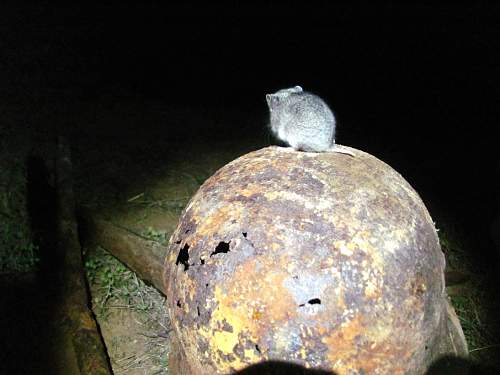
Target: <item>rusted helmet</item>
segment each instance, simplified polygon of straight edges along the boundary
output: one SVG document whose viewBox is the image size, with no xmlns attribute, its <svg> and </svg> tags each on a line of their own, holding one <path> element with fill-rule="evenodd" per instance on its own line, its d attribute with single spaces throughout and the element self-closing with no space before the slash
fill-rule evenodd
<svg viewBox="0 0 500 375">
<path fill-rule="evenodd" d="M 341 374 L 421 374 L 441 354 L 452 352 L 455 345 L 449 341 L 460 329 L 450 324 L 444 281 L 445 263 L 433 222 L 420 197 L 404 179 L 389 166 L 367 153 L 351 149 L 355 156 L 338 153 L 305 153 L 277 147 L 270 147 L 246 154 L 223 167 L 204 183 L 185 209 L 170 240 L 165 267 L 165 279 L 169 313 L 173 328 L 172 372 L 179 374 L 229 374 L 261 361 L 282 361 Z"/>
</svg>

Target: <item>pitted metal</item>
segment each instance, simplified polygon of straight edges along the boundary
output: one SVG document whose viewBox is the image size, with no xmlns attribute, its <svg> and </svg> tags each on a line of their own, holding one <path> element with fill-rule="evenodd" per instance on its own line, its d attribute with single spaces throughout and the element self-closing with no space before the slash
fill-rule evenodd
<svg viewBox="0 0 500 375">
<path fill-rule="evenodd" d="M 433 347 L 446 329 L 444 282 L 444 259 L 433 222 L 419 196 L 397 172 L 373 156 L 356 150 L 356 157 L 335 153 L 304 153 L 276 147 L 271 147 L 247 154 L 223 167 L 204 183 L 185 209 L 176 230 L 170 240 L 165 268 L 165 279 L 169 312 L 179 348 L 191 374 L 227 374 L 263 360 L 291 361 L 312 368 L 329 369 L 338 374 L 422 374 L 435 353 Z"/>
</svg>

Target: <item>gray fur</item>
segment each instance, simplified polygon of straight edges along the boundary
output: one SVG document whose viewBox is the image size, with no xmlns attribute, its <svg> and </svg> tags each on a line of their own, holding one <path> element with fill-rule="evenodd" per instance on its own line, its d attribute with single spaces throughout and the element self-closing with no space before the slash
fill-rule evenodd
<svg viewBox="0 0 500 375">
<path fill-rule="evenodd" d="M 296 150 L 318 152 L 329 151 L 333 151 L 335 144 L 335 131 L 336 123 L 334 115 L 328 106 L 322 99 L 315 95 L 304 91 L 299 85 L 294 87 L 280 90 L 273 94 L 267 94 L 266 98 L 270 113 L 270 127 L 272 131 L 278 138 L 287 143 Z"/>
</svg>

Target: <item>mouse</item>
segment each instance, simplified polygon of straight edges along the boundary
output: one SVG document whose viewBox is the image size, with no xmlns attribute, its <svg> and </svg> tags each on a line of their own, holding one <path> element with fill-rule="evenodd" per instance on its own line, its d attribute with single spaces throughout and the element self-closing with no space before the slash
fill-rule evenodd
<svg viewBox="0 0 500 375">
<path fill-rule="evenodd" d="M 301 86 L 296 86 L 279 90 L 274 93 L 265 95 L 270 114 L 270 120 L 269 125 L 272 132 L 276 137 L 285 142 L 295 150 L 307 152 L 335 152 L 355 156 L 353 152 L 343 148 L 335 143 L 336 120 L 332 111 L 325 101 L 318 96 L 309 92 L 303 90 Z"/>
</svg>

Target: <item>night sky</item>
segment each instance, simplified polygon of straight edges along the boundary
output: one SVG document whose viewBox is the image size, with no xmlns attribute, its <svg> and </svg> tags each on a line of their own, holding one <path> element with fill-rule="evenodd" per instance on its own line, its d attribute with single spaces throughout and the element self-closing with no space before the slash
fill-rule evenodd
<svg viewBox="0 0 500 375">
<path fill-rule="evenodd" d="M 427 201 L 437 201 L 454 216 L 485 230 L 499 208 L 497 183 L 500 167 L 497 136 L 499 105 L 499 8 L 477 0 L 466 5 L 438 5 L 414 2 L 332 6 L 329 1 L 287 6 L 278 2 L 220 2 L 202 5 L 160 5 L 154 2 L 103 2 L 100 6 L 78 5 L 50 6 L 42 2 L 19 6 L 16 1 L 0 5 L 0 80 L 3 94 L 13 92 L 26 96 L 47 88 L 72 90 L 80 100 L 90 100 L 108 87 L 122 88 L 145 100 L 158 100 L 173 105 L 200 107 L 220 106 L 233 110 L 239 108 L 266 116 L 265 94 L 297 84 L 321 96 L 331 105 L 338 118 L 337 142 L 369 152 L 388 163 L 402 174 Z M 255 123 L 255 132 L 261 132 L 266 123 Z"/>
</svg>

